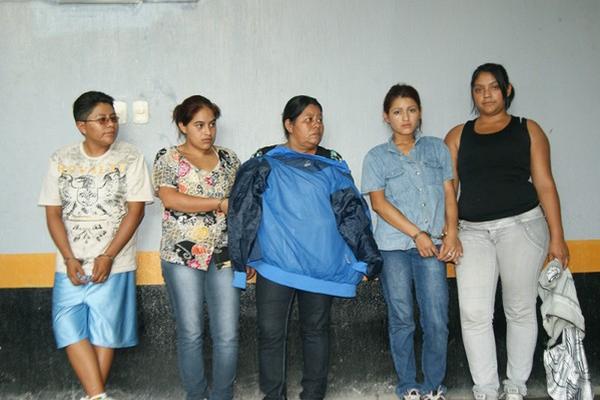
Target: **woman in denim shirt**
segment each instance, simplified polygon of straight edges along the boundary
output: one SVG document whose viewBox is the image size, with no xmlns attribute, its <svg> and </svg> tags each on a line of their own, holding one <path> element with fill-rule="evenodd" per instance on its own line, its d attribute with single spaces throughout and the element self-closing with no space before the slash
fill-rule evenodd
<svg viewBox="0 0 600 400">
<path fill-rule="evenodd" d="M 440 138 L 421 136 L 421 106 L 419 94 L 413 87 L 406 85 L 393 85 L 388 92 L 383 103 L 383 118 L 392 130 L 392 136 L 388 142 L 375 147 L 368 152 L 363 162 L 362 192 L 369 195 L 372 207 L 377 215 L 375 238 L 383 256 L 384 262 L 381 278 L 383 292 L 388 306 L 389 334 L 392 356 L 399 381 L 396 392 L 401 399 L 412 400 L 445 398 L 445 388 L 442 383 L 446 372 L 448 297 L 445 262 L 456 260 L 463 253 L 457 237 L 457 209 L 451 159 L 448 149 Z M 416 382 L 416 371 L 414 347 L 413 287 L 419 307 L 420 322 L 424 332 L 422 362 L 424 381 L 421 385 Z"/>
</svg>

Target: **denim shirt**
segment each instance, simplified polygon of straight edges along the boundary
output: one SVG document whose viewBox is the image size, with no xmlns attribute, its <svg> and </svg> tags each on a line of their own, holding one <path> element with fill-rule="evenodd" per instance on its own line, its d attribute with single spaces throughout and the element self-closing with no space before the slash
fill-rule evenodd
<svg viewBox="0 0 600 400">
<path fill-rule="evenodd" d="M 440 138 L 427 136 L 417 136 L 415 144 L 407 156 L 398 150 L 392 139 L 371 149 L 365 157 L 363 163 L 361 192 L 365 195 L 371 192 L 384 190 L 385 198 L 421 230 L 430 232 L 434 236 L 441 236 L 445 223 L 445 203 L 444 182 L 453 179 L 453 173 L 451 159 L 448 149 Z M 405 250 L 416 247 L 411 237 L 401 232 L 378 215 L 375 233 L 375 238 L 380 250 Z M 442 242 L 438 239 L 432 239 L 437 244 Z"/>
</svg>

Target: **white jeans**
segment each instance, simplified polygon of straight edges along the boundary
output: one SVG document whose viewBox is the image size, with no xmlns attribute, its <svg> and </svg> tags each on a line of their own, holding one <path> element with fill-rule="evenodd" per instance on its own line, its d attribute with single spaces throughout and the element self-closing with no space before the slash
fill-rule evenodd
<svg viewBox="0 0 600 400">
<path fill-rule="evenodd" d="M 457 264 L 456 271 L 463 341 L 474 385 L 473 390 L 474 394 L 485 394 L 487 399 L 495 399 L 498 395 L 499 383 L 493 323 L 495 293 L 499 276 L 502 283 L 502 297 L 507 326 L 506 340 L 507 352 L 507 379 L 503 385 L 517 388 L 522 395 L 527 394 L 526 383 L 531 371 L 537 337 L 536 298 L 537 279 L 547 254 L 549 237 L 547 224 L 540 206 L 517 216 L 482 222 L 460 221 L 459 236 L 464 249 L 464 255 Z"/>
</svg>

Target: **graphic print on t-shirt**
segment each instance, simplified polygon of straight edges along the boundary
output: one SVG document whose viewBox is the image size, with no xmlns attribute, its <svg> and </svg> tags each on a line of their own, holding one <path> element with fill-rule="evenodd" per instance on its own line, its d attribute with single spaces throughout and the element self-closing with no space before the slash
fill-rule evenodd
<svg viewBox="0 0 600 400">
<path fill-rule="evenodd" d="M 106 222 L 112 219 L 120 220 L 125 211 L 123 205 L 126 192 L 125 177 L 117 166 L 113 170 L 100 175 L 86 174 L 75 176 L 67 172 L 69 168 L 63 167 L 63 171 L 59 178 L 59 189 L 63 203 L 63 218 L 72 223 L 71 230 L 71 239 L 75 242 L 80 242 L 87 244 L 91 241 L 102 241 L 105 236 L 109 234 Z"/>
<path fill-rule="evenodd" d="M 115 236 L 124 217 L 128 211 L 130 202 L 148 202 L 152 200 L 152 193 L 148 174 L 142 154 L 130 144 L 123 142 L 115 142 L 109 151 L 98 157 L 90 157 L 85 153 L 82 142 L 66 146 L 58 150 L 50 157 L 49 168 L 43 183 L 38 204 L 42 206 L 60 206 L 63 220 L 73 255 L 88 264 L 93 263 L 96 257 L 105 252 Z M 135 270 L 135 234 L 114 258 L 110 274 Z M 66 272 L 62 255 L 58 252 L 56 260 L 56 272 Z"/>
</svg>

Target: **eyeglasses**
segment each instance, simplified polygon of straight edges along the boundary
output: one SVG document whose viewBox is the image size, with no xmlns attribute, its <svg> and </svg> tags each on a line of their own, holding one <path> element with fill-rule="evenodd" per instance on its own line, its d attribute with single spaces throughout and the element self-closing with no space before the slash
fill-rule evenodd
<svg viewBox="0 0 600 400">
<path fill-rule="evenodd" d="M 81 122 L 96 122 L 102 126 L 106 126 L 111 122 L 115 124 L 119 124 L 119 117 L 116 115 L 112 115 L 110 116 L 105 116 L 90 120 L 81 120 Z"/>
</svg>

